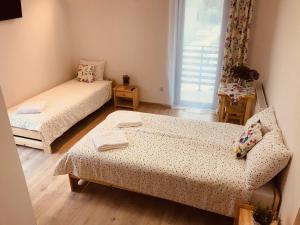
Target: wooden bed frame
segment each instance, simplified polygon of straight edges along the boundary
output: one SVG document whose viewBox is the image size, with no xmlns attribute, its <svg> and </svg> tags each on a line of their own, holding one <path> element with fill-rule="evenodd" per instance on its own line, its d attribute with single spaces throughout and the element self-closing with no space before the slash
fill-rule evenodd
<svg viewBox="0 0 300 225">
<path fill-rule="evenodd" d="M 71 174 L 68 174 L 70 186 L 72 192 L 81 192 L 89 183 L 93 183 L 98 184 L 109 187 L 111 187 L 123 190 L 137 193 L 146 195 L 144 194 L 146 193 L 139 192 L 134 190 L 132 190 L 115 185 L 103 181 L 91 180 L 93 179 L 80 178 Z M 281 196 L 278 188 L 275 185 L 274 190 L 274 200 L 273 204 L 272 209 L 274 212 L 278 212 L 280 204 L 281 198 Z M 238 207 L 242 204 L 238 204 L 237 207 Z M 157 195 L 152 197 L 156 197 L 157 199 Z M 241 203 L 244 204 L 249 204 L 247 203 Z M 147 195 L 149 195 L 150 194 L 145 194 Z"/>
<path fill-rule="evenodd" d="M 35 131 L 28 130 L 14 127 L 12 127 L 12 131 L 14 136 L 15 142 L 18 145 L 29 147 L 45 151 L 45 152 L 50 153 L 52 152 L 48 150 L 46 149 L 44 149 L 44 147 L 41 135 L 39 132 Z"/>
</svg>

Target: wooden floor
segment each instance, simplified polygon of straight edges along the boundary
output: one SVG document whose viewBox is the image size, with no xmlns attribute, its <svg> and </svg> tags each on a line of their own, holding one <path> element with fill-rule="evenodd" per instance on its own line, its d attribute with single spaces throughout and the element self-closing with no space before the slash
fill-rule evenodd
<svg viewBox="0 0 300 225">
<path fill-rule="evenodd" d="M 52 175 L 57 161 L 62 155 L 82 137 L 99 123 L 110 113 L 115 110 L 112 105 L 109 103 L 84 120 L 80 122 L 72 128 L 52 145 L 57 153 L 50 155 L 37 150 L 21 147 L 17 147 L 24 171 L 33 205 L 34 210 L 38 225 L 148 225 L 222 225 L 233 224 L 233 220 L 229 218 L 207 212 L 165 200 L 125 191 L 94 184 L 89 184 L 82 193 L 72 193 L 66 176 L 55 177 Z M 210 121 L 215 120 L 214 114 L 210 112 L 186 110 L 176 110 L 157 105 L 144 103 L 140 106 L 139 111 Z"/>
</svg>

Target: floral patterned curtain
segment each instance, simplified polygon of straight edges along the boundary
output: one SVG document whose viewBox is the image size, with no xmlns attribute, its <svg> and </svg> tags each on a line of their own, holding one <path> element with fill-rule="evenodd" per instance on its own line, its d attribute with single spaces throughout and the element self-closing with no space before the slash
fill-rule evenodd
<svg viewBox="0 0 300 225">
<path fill-rule="evenodd" d="M 247 63 L 248 53 L 248 45 L 250 34 L 250 26 L 252 18 L 254 0 L 231 0 L 230 7 L 227 29 L 226 37 L 225 42 L 224 59 L 222 71 L 222 75 L 221 82 L 226 82 L 230 80 L 230 71 L 233 66 L 243 65 Z"/>
</svg>

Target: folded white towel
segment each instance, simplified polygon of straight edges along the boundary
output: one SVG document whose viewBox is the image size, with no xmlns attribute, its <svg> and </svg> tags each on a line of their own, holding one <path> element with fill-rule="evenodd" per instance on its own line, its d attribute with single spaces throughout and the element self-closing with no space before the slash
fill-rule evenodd
<svg viewBox="0 0 300 225">
<path fill-rule="evenodd" d="M 124 128 L 133 127 L 142 126 L 142 120 L 139 113 L 135 112 L 127 111 L 119 111 L 115 116 L 115 120 L 116 126 L 120 128 Z"/>
<path fill-rule="evenodd" d="M 104 151 L 114 149 L 123 148 L 128 146 L 128 142 L 126 137 L 123 131 L 119 130 L 115 130 L 113 131 L 105 131 L 98 134 L 94 134 L 92 137 L 95 147 L 100 151 Z"/>
<path fill-rule="evenodd" d="M 37 101 L 33 102 L 28 102 L 21 104 L 18 108 L 16 112 L 18 114 L 35 114 L 42 113 L 42 112 L 46 106 L 46 102 L 44 101 Z"/>
</svg>

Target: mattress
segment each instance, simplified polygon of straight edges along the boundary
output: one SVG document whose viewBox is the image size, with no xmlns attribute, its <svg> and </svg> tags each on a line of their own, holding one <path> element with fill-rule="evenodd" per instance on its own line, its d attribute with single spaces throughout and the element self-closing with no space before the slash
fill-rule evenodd
<svg viewBox="0 0 300 225">
<path fill-rule="evenodd" d="M 44 149 L 50 149 L 50 144 L 57 138 L 79 121 L 96 110 L 111 99 L 112 88 L 111 87 L 111 81 L 97 81 L 90 83 L 79 82 L 75 79 L 73 79 L 25 101 L 25 102 L 34 101 L 46 101 L 46 107 L 41 114 L 16 114 L 16 110 L 18 106 L 13 107 L 8 110 L 10 122 L 12 127 L 34 131 L 39 132 L 42 138 Z"/>
<path fill-rule="evenodd" d="M 237 160 L 232 150 L 232 141 L 243 131 L 243 126 L 230 124 L 196 121 L 160 115 L 140 113 L 143 123 L 141 127 L 123 129 L 129 142 L 129 147 L 122 149 L 118 149 L 100 153 L 95 147 L 91 137 L 102 131 L 114 129 L 114 118 L 118 116 L 118 111 L 110 114 L 107 118 L 84 137 L 75 145 L 59 160 L 54 173 L 56 175 L 71 174 L 77 177 L 109 183 L 130 190 L 170 200 L 231 217 L 235 216 L 235 203 L 250 201 L 253 191 L 246 189 L 245 172 L 246 160 Z"/>
</svg>

